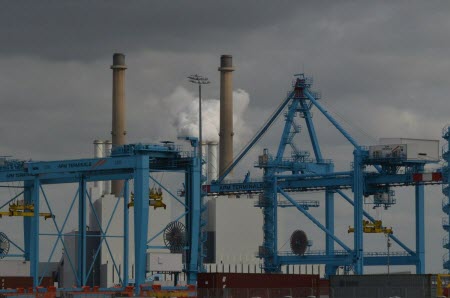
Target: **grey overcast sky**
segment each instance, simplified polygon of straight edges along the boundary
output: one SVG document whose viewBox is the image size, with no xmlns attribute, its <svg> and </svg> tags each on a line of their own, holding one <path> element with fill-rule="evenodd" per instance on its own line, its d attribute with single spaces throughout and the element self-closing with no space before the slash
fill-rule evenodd
<svg viewBox="0 0 450 298">
<path fill-rule="evenodd" d="M 186 76 L 195 72 L 207 76 L 213 83 L 205 88 L 205 97 L 212 100 L 219 98 L 219 58 L 221 54 L 232 54 L 235 63 L 234 88 L 244 94 L 236 128 L 237 149 L 261 126 L 290 88 L 293 73 L 304 72 L 314 77 L 314 89 L 321 92 L 323 103 L 361 144 L 374 144 L 379 137 L 398 137 L 440 139 L 441 129 L 450 121 L 448 101 L 450 70 L 450 3 L 442 1 L 230 1 L 1 1 L 0 20 L 0 155 L 12 155 L 18 158 L 43 160 L 66 159 L 91 156 L 93 139 L 109 139 L 111 116 L 111 72 L 109 68 L 114 52 L 125 52 L 127 64 L 127 97 L 128 137 L 130 142 L 176 139 L 179 113 L 194 100 L 196 89 L 187 82 Z M 441 272 L 443 251 L 440 239 L 445 235 L 439 223 L 442 216 L 440 187 L 428 187 L 427 192 L 427 272 Z M 407 244 L 414 248 L 414 216 L 413 191 L 398 190 L 398 204 L 382 215 Z M 317 130 L 325 155 L 335 160 L 338 169 L 349 168 L 352 149 L 333 127 L 316 112 Z M 279 135 L 279 124 L 260 144 L 241 171 L 245 172 L 261 148 L 268 147 L 274 151 Z M 337 205 L 337 222 L 341 225 L 343 238 L 348 225 L 349 207 Z M 285 230 L 295 229 L 296 214 L 288 214 L 284 220 Z"/>
</svg>

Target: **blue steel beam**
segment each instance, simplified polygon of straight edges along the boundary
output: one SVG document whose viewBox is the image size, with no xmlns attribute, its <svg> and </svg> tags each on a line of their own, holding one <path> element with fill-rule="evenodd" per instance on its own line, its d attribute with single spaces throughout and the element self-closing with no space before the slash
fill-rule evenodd
<svg viewBox="0 0 450 298">
<path fill-rule="evenodd" d="M 135 257 L 135 292 L 137 296 L 141 285 L 145 282 L 146 270 L 146 253 L 148 229 L 149 207 L 148 201 L 149 193 L 149 180 L 148 176 L 149 170 L 149 155 L 138 155 L 135 157 L 136 161 L 136 165 L 134 181 L 134 219 Z"/>
<path fill-rule="evenodd" d="M 416 274 L 425 274 L 425 215 L 424 192 L 424 185 L 415 185 L 415 216 L 416 220 L 415 224 L 416 238 L 416 252 L 418 259 L 416 266 Z M 418 167 L 418 172 L 423 171 L 423 166 Z"/>
<path fill-rule="evenodd" d="M 310 138 L 311 143 L 315 156 L 315 157 L 318 162 L 322 162 L 324 160 L 323 159 L 322 155 L 317 136 L 315 130 L 314 124 L 312 119 L 312 115 L 310 111 L 310 107 L 306 104 L 305 100 L 301 100 L 300 102 L 303 112 L 305 119 L 306 124 Z"/>
<path fill-rule="evenodd" d="M 402 242 L 394 235 L 389 235 L 390 238 L 394 240 L 394 242 L 395 242 L 409 254 L 411 255 L 415 255 L 414 251 L 412 250 Z M 335 191 L 340 194 L 342 198 L 343 198 L 349 203 L 353 206 L 354 206 L 354 202 L 346 194 L 340 190 Z M 370 214 L 363 210 L 363 212 L 364 216 L 372 222 L 375 222 L 375 218 L 373 218 Z"/>
<path fill-rule="evenodd" d="M 66 160 L 42 162 L 31 162 L 25 164 L 28 168 L 28 173 L 33 175 L 37 174 L 41 174 L 73 172 L 89 172 L 103 170 L 126 169 L 132 169 L 136 167 L 136 162 L 134 156 L 128 157 L 122 157 L 116 158 L 112 157 L 106 158 L 96 158 L 86 159 Z"/>
<path fill-rule="evenodd" d="M 149 176 L 149 178 L 165 191 L 175 200 L 179 203 L 185 207 L 187 207 L 185 203 L 184 203 L 167 188 L 161 183 L 157 180 L 151 176 Z"/>
<path fill-rule="evenodd" d="M 25 258 L 24 256 L 25 261 L 29 261 L 30 259 L 31 237 L 31 226 L 32 218 L 30 217 L 24 217 L 23 220 L 24 245 L 24 252 Z M 27 204 L 31 204 L 33 199 L 32 198 L 32 192 L 33 182 L 31 181 L 24 181 L 24 203 Z"/>
<path fill-rule="evenodd" d="M 349 252 L 353 251 L 338 238 L 332 233 L 328 230 L 316 219 L 311 215 L 300 205 L 284 191 L 278 187 L 278 191 L 288 200 L 294 205 L 295 205 L 300 212 L 301 212 L 317 226 L 328 235 L 333 238 L 333 240 L 337 242 L 344 249 Z"/>
<path fill-rule="evenodd" d="M 297 99 L 293 99 L 290 106 L 289 107 L 286 116 L 284 127 L 282 134 L 282 135 L 278 148 L 277 154 L 275 160 L 279 163 L 283 158 L 286 146 L 286 145 L 290 144 L 288 139 L 294 122 L 294 118 L 297 112 L 297 108 L 299 104 L 299 100 Z"/>
<path fill-rule="evenodd" d="M 35 177 L 34 181 L 31 195 L 32 201 L 34 205 L 34 215 L 31 219 L 30 228 L 30 273 L 33 278 L 33 283 L 34 287 L 39 286 L 39 208 L 39 203 L 40 185 L 39 178 Z"/>
<path fill-rule="evenodd" d="M 277 261 L 277 237 L 278 233 L 277 228 L 277 185 L 276 180 L 270 174 L 266 172 L 265 175 L 266 182 L 266 186 L 263 193 L 263 199 L 266 204 L 262 209 L 263 217 L 263 234 L 264 234 L 262 246 L 264 250 L 260 256 L 264 258 L 264 264 L 263 264 L 265 272 L 280 272 L 280 267 Z"/>
<path fill-rule="evenodd" d="M 325 110 L 312 95 L 309 91 L 309 90 L 305 88 L 304 93 L 308 98 L 316 107 L 338 130 L 355 148 L 359 148 L 360 146 L 352 136 L 334 119 L 329 112 Z"/>
<path fill-rule="evenodd" d="M 26 190 L 25 188 L 25 190 L 17 194 L 2 205 L 0 206 L 0 210 L 1 209 L 7 205 L 8 205 L 23 194 L 26 195 L 24 194 Z M 27 202 L 27 203 L 31 203 L 31 199 L 30 198 Z M 30 191 L 28 188 L 28 192 Z M 29 192 L 27 195 L 29 196 Z"/>
<path fill-rule="evenodd" d="M 87 209 L 86 202 L 86 183 L 82 177 L 79 183 L 79 197 L 78 201 L 79 205 L 78 212 L 78 253 L 77 257 L 78 265 L 77 267 L 78 279 L 79 282 L 78 287 L 86 286 L 86 237 L 87 231 L 86 227 L 87 223 L 86 218 Z"/>
<path fill-rule="evenodd" d="M 364 182 L 363 171 L 362 154 L 361 150 L 357 149 L 353 152 L 354 156 L 354 166 L 353 183 L 354 205 L 354 264 L 355 274 L 364 274 L 364 266 L 363 243 L 363 223 L 362 225 L 363 217 L 363 192 Z"/>
<path fill-rule="evenodd" d="M 186 197 L 189 209 L 186 212 L 187 228 L 189 236 L 188 238 L 190 242 L 189 244 L 188 257 L 186 267 L 187 265 L 188 284 L 194 284 L 197 280 L 197 275 L 202 263 L 201 257 L 202 253 L 200 250 L 201 230 L 200 222 L 201 218 L 201 156 L 197 156 L 193 160 L 193 164 L 190 168 L 186 176 Z M 195 151 L 195 144 L 194 149 Z"/>
<path fill-rule="evenodd" d="M 279 187 L 286 191 L 295 192 L 302 192 L 320 189 L 347 189 L 352 187 L 353 183 L 353 179 L 350 172 L 341 172 L 343 173 L 291 175 L 292 177 L 285 175 L 277 175 Z M 377 173 L 365 173 L 365 185 L 373 187 L 386 185 L 397 186 L 407 186 L 441 184 L 443 181 L 431 181 L 415 182 L 413 179 L 413 173 L 397 174 L 393 174 L 389 175 Z M 264 181 L 255 181 L 253 182 L 242 182 L 204 185 L 202 189 L 210 195 L 240 193 L 261 193 L 264 186 Z"/>
<path fill-rule="evenodd" d="M 330 232 L 333 236 L 335 232 L 334 228 L 335 226 L 334 215 L 334 192 L 327 190 L 325 193 L 325 225 L 326 229 Z M 334 239 L 329 235 L 325 233 L 325 247 L 327 256 L 333 255 L 334 247 Z M 327 264 L 326 268 L 325 268 L 327 276 L 334 275 L 336 271 L 335 267 Z"/>
<path fill-rule="evenodd" d="M 291 91 L 286 98 L 269 119 L 265 124 L 257 133 L 249 143 L 234 160 L 232 164 L 228 167 L 221 177 L 217 180 L 219 183 L 223 181 L 225 177 L 229 174 L 240 161 L 261 138 L 270 127 L 273 123 L 278 117 L 279 115 L 290 101 L 294 94 L 294 91 Z"/>
<path fill-rule="evenodd" d="M 286 175 L 278 175 L 279 183 L 282 188 L 305 188 L 330 187 L 349 188 L 352 184 L 350 173 L 346 176 L 344 171 L 343 173 L 331 173 L 330 175 L 324 174 L 308 174 L 290 177 Z M 132 170 L 127 169 L 131 172 L 125 173 L 114 173 L 108 170 L 93 172 L 88 171 L 74 172 L 67 172 L 44 174 L 40 175 L 41 184 L 66 183 L 70 183 L 79 181 L 81 175 L 86 175 L 86 181 L 97 181 L 113 179 L 130 179 L 132 176 Z M 414 185 L 418 184 L 413 181 L 413 174 L 409 173 L 403 174 L 393 174 L 389 175 L 374 173 L 368 173 L 366 179 L 366 184 L 371 185 L 397 185 L 399 186 Z M 212 184 L 204 189 L 209 193 L 214 193 L 221 192 L 225 193 L 237 191 L 256 191 L 261 190 L 263 182 L 251 182 L 247 183 L 223 184 Z M 8 172 L 0 172 L 0 182 L 25 181 L 34 181 L 34 176 L 30 174 L 24 173 L 17 174 L 17 172 L 12 173 Z M 442 183 L 441 181 L 429 181 L 421 184 L 435 184 Z M 347 179 L 342 179 L 344 174 Z M 296 181 L 287 182 L 291 179 Z M 121 158 L 118 158 L 119 163 Z"/>
<path fill-rule="evenodd" d="M 123 203 L 123 208 L 124 212 L 123 223 L 123 267 L 124 265 L 123 274 L 123 282 L 124 286 L 128 286 L 129 280 L 129 210 L 128 206 L 129 200 L 129 180 L 124 180 Z"/>
</svg>

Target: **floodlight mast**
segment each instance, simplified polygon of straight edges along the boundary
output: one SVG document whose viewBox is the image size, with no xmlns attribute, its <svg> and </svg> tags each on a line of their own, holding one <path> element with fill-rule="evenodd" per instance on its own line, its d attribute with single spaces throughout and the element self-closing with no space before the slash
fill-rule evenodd
<svg viewBox="0 0 450 298">
<path fill-rule="evenodd" d="M 191 75 L 187 77 L 191 83 L 198 84 L 199 92 L 199 139 L 198 154 L 201 159 L 202 157 L 202 107 L 202 95 L 201 91 L 202 89 L 202 85 L 209 84 L 210 82 L 208 78 L 206 77 L 195 74 L 196 75 Z"/>
</svg>

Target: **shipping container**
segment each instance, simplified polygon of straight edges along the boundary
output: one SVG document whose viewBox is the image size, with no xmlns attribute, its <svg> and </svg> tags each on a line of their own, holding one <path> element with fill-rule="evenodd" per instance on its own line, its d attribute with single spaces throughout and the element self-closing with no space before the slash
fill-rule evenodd
<svg viewBox="0 0 450 298">
<path fill-rule="evenodd" d="M 390 275 L 360 275 L 330 276 L 330 297 L 335 298 L 361 298 L 359 297 L 370 298 L 398 297 L 407 298 L 436 298 L 436 293 L 437 275 L 395 274 Z"/>
<path fill-rule="evenodd" d="M 20 276 L 0 276 L 0 290 L 9 289 L 25 288 L 25 289 L 34 287 L 33 286 L 33 278 L 29 276 L 28 277 Z M 54 285 L 54 280 L 50 277 L 44 277 L 42 280 L 40 287 L 41 286 L 46 288 Z"/>
<path fill-rule="evenodd" d="M 238 297 L 242 298 L 259 297 L 263 298 L 274 297 L 281 297 L 290 296 L 300 298 L 311 296 L 311 295 L 319 297 L 320 293 L 320 275 L 281 274 L 263 274 L 241 273 L 198 273 L 198 298 L 215 297 Z"/>
</svg>

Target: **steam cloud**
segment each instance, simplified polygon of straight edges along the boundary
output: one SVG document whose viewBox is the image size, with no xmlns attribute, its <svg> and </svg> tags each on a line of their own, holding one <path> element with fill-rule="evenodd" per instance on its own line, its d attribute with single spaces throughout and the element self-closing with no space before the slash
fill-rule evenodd
<svg viewBox="0 0 450 298">
<path fill-rule="evenodd" d="M 178 136 L 193 136 L 198 137 L 198 100 L 200 99 L 182 87 L 177 87 L 173 93 L 164 101 L 171 106 L 173 121 L 172 122 L 177 131 Z M 202 137 L 204 142 L 219 142 L 220 117 L 220 103 L 218 99 L 202 99 Z M 234 102 L 233 105 L 233 122 L 235 134 L 235 145 L 241 146 L 241 141 L 251 133 L 245 122 L 244 117 L 245 112 L 249 104 L 250 100 L 249 94 L 245 90 L 240 89 L 233 91 Z"/>
</svg>

